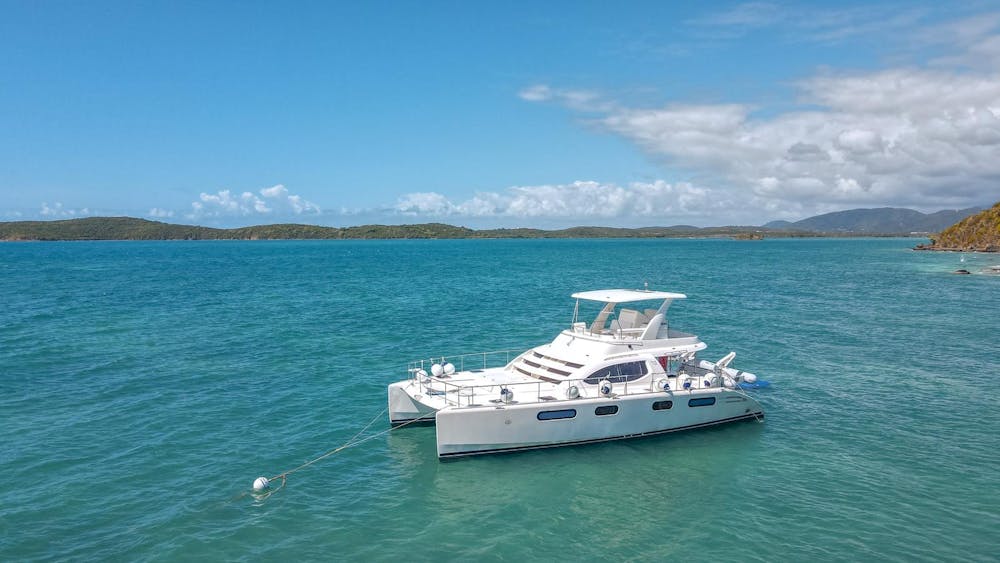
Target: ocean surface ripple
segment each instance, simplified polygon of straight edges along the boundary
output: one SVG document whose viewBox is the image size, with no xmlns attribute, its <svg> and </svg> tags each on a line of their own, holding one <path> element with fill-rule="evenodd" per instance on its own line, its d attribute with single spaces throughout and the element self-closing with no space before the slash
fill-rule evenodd
<svg viewBox="0 0 1000 563">
<path fill-rule="evenodd" d="M 767 240 L 754 242 L 722 240 L 540 240 L 21 243 L 0 245 L 0 423 L 4 429 L 0 460 L 0 560 L 214 560 L 245 559 L 450 560 L 597 559 L 658 560 L 995 561 L 1000 549 L 1000 431 L 1000 277 L 949 275 L 956 267 L 985 268 L 996 258 L 912 252 L 913 239 Z M 438 463 L 432 427 L 411 427 L 392 432 L 291 475 L 286 488 L 263 501 L 248 494 L 253 478 L 288 470 L 341 444 L 384 408 L 386 384 L 405 377 L 406 361 L 438 355 L 525 348 L 548 341 L 572 319 L 572 291 L 642 285 L 689 294 L 671 308 L 671 325 L 698 333 L 710 346 L 705 359 L 737 351 L 735 365 L 773 382 L 758 393 L 768 420 L 662 437 Z M 389 427 L 383 416 L 368 433 Z"/>
</svg>

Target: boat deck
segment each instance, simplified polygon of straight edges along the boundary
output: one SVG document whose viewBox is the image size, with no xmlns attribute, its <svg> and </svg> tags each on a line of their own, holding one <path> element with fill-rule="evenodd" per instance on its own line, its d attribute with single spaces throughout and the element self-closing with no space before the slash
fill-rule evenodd
<svg viewBox="0 0 1000 563">
<path fill-rule="evenodd" d="M 659 380 L 666 379 L 672 392 L 697 391 L 723 387 L 719 379 L 712 370 L 706 369 L 694 363 L 683 363 L 677 373 L 658 378 L 648 375 L 634 381 L 619 381 L 610 378 L 613 388 L 611 395 L 602 395 L 595 384 L 586 382 L 584 378 L 561 378 L 557 380 L 529 375 L 516 370 L 503 367 L 487 367 L 442 374 L 438 376 L 431 375 L 422 367 L 427 362 L 442 361 L 447 362 L 448 358 L 411 362 L 412 384 L 416 386 L 415 394 L 424 395 L 424 400 L 436 408 L 453 407 L 471 407 L 495 405 L 553 402 L 593 398 L 601 398 L 665 392 L 657 386 Z M 468 367 L 470 358 L 479 359 L 483 357 L 488 365 L 490 356 L 511 354 L 505 351 L 470 355 L 453 359 Z M 568 397 L 567 390 L 574 385 L 579 393 L 576 397 Z"/>
</svg>

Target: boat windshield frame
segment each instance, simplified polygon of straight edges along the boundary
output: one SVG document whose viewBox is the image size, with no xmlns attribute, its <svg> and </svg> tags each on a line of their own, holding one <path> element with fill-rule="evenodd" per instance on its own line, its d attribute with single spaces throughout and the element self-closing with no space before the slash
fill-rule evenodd
<svg viewBox="0 0 1000 563">
<path fill-rule="evenodd" d="M 663 315 L 661 323 L 666 324 L 666 312 L 674 299 L 686 299 L 686 294 L 660 291 L 620 289 L 609 289 L 574 293 L 570 296 L 576 299 L 571 326 L 575 327 L 579 324 L 580 306 L 580 301 L 585 300 L 605 304 L 597 315 L 590 323 L 584 323 L 589 329 L 590 334 L 598 334 L 604 332 L 605 323 L 618 317 L 619 311 L 617 307 L 622 304 L 646 301 L 662 301 L 653 315 Z M 647 317 L 647 324 L 651 319 Z M 619 336 L 622 330 L 618 330 Z"/>
</svg>

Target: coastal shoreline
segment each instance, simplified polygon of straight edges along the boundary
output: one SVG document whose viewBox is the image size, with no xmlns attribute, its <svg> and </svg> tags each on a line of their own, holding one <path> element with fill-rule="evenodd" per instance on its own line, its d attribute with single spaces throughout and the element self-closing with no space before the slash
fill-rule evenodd
<svg viewBox="0 0 1000 563">
<path fill-rule="evenodd" d="M 881 238 L 890 237 L 927 238 L 928 233 L 826 232 L 778 229 L 750 226 L 696 227 L 686 226 L 628 228 L 583 226 L 554 230 L 527 228 L 476 229 L 439 223 L 396 225 L 366 225 L 347 227 L 333 227 L 298 224 L 274 224 L 224 229 L 191 225 L 179 225 L 128 217 L 91 217 L 57 221 L 29 221 L 0 223 L 0 242 L 69 241 L 112 241 L 135 240 L 149 241 L 198 240 L 303 240 L 498 239 L 684 239 L 700 238 L 747 240 L 782 238 Z"/>
</svg>

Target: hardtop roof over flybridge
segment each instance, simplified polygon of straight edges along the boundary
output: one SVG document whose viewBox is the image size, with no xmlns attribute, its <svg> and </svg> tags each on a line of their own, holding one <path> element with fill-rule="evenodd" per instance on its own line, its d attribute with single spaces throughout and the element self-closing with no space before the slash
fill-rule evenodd
<svg viewBox="0 0 1000 563">
<path fill-rule="evenodd" d="M 624 303 L 657 299 L 682 299 L 686 298 L 686 294 L 659 291 L 620 289 L 607 289 L 605 290 L 598 290 L 575 293 L 570 296 L 573 298 L 609 303 Z"/>
</svg>

